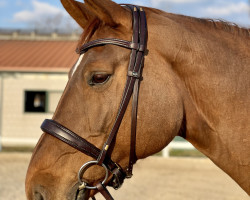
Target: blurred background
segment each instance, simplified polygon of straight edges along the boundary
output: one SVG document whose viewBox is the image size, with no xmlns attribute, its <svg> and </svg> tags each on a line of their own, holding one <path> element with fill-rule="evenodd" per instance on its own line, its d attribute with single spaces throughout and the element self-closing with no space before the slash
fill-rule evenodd
<svg viewBox="0 0 250 200">
<path fill-rule="evenodd" d="M 54 1 L 46 0 L 0 0 L 0 149 L 5 148 L 22 146 L 33 147 L 37 141 L 41 133 L 39 127 L 41 122 L 45 117 L 50 118 L 54 111 L 67 81 L 67 72 L 77 59 L 77 55 L 74 52 L 77 40 L 82 31 L 80 27 L 72 20 L 62 6 L 59 0 Z M 154 7 L 169 12 L 203 18 L 210 18 L 223 20 L 238 24 L 239 26 L 246 27 L 250 27 L 250 9 L 248 0 L 137 0 L 135 1 L 129 0 L 125 3 L 137 4 L 145 6 Z M 122 0 L 116 0 L 117 3 L 122 3 Z M 192 146 L 186 143 L 187 148 Z M 181 141 L 180 137 L 175 140 Z"/>
<path fill-rule="evenodd" d="M 24 179 L 31 153 L 41 134 L 40 125 L 45 118 L 51 118 L 68 79 L 67 73 L 78 57 L 74 52 L 79 36 L 83 30 L 67 15 L 59 0 L 0 0 L 0 152 L 0 200 L 17 199 L 25 199 L 24 190 Z M 240 200 L 247 199 L 246 194 L 226 175 L 219 170 L 190 144 L 177 136 L 170 145 L 157 155 L 158 158 L 169 158 L 167 167 L 172 179 L 178 182 L 180 177 L 174 177 L 175 169 L 183 170 L 192 177 L 195 171 L 202 169 L 194 185 L 184 182 L 177 184 L 189 189 L 181 193 L 177 191 L 178 197 L 174 195 L 167 199 L 211 199 Z M 157 8 L 168 12 L 196 17 L 217 19 L 235 23 L 242 27 L 250 28 L 250 1 L 246 0 L 129 0 L 125 1 L 114 0 L 118 3 L 128 3 Z M 213 179 L 224 186 L 214 192 Z M 202 192 L 192 196 L 190 192 L 200 187 Z M 160 169 L 153 165 L 156 161 L 149 160 L 148 166 L 152 168 Z M 205 179 L 210 181 L 210 186 L 201 186 Z M 192 160 L 183 160 L 183 157 L 197 157 Z M 174 157 L 181 157 L 180 160 L 170 160 Z M 155 199 L 149 196 L 140 199 Z M 197 158 L 203 158 L 203 161 L 197 160 Z M 137 170 L 141 171 L 140 164 Z M 16 184 L 23 186 L 17 188 Z M 202 168 L 197 168 L 198 164 Z M 166 178 L 170 178 L 167 173 Z M 15 190 L 15 193 L 9 192 Z M 179 162 L 180 166 L 176 167 Z"/>
<path fill-rule="evenodd" d="M 61 5 L 59 0 L 14 0 L 10 1 L 6 0 L 0 0 L 0 28 L 5 29 L 44 29 L 52 31 L 58 30 L 60 29 L 69 31 L 76 28 L 76 26 L 68 16 Z M 152 7 L 174 13 L 197 17 L 222 19 L 236 23 L 242 26 L 250 26 L 249 14 L 249 4 L 248 0 L 128 0 L 126 1 L 116 0 L 117 3 L 129 3 Z"/>
</svg>

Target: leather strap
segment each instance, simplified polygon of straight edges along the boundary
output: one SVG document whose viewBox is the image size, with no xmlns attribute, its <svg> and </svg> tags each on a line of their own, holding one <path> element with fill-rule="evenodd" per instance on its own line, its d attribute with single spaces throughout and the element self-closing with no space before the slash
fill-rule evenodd
<svg viewBox="0 0 250 200">
<path fill-rule="evenodd" d="M 97 184 L 97 188 L 99 192 L 103 195 L 106 200 L 114 200 L 110 193 L 109 192 L 104 185 L 100 182 Z"/>
<path fill-rule="evenodd" d="M 98 161 L 101 166 L 106 156 L 110 146 L 115 138 L 120 126 L 122 120 L 128 105 L 134 88 L 137 77 L 133 76 L 128 76 L 120 107 L 115 123 L 105 144 L 104 145 L 100 155 L 99 156 Z M 142 38 L 147 36 L 146 29 L 146 19 L 144 11 L 134 6 L 128 5 L 128 7 L 132 10 L 133 16 L 133 34 L 132 43 L 139 43 L 139 47 L 141 45 L 145 47 L 146 39 Z M 143 71 L 141 70 L 144 56 L 144 52 L 132 49 L 129 66 L 128 75 L 131 70 L 133 74 L 138 74 Z M 132 161 L 130 157 L 127 173 L 127 177 L 131 177 L 132 173 L 132 166 L 136 160 L 136 156 L 132 156 Z M 131 135 L 131 139 L 136 137 L 136 116 L 132 118 L 133 130 Z M 139 95 L 134 95 L 135 99 Z M 142 32 L 140 38 L 139 37 L 140 32 Z M 136 153 L 131 153 L 129 154 L 133 155 Z M 137 108 L 137 102 L 135 107 Z M 134 140 L 133 145 L 135 146 Z M 141 11 L 142 17 L 140 14 Z M 135 147 L 132 148 L 135 150 Z M 139 88 L 139 83 L 138 86 Z"/>
<path fill-rule="evenodd" d="M 60 140 L 61 140 L 74 148 L 89 156 L 95 158 L 93 159 L 97 159 L 100 153 L 100 149 L 97 148 L 97 147 L 90 143 L 86 140 L 73 132 L 62 125 L 53 120 L 47 119 L 45 119 L 41 126 L 41 128 L 44 132 L 48 133 L 53 136 Z"/>
<path fill-rule="evenodd" d="M 132 176 L 133 166 L 137 160 L 136 151 L 136 138 L 137 118 L 138 102 L 139 92 L 140 82 L 142 79 L 142 74 L 144 63 L 144 51 L 138 52 L 137 59 L 140 55 L 141 57 L 142 58 L 136 61 L 136 65 L 140 65 L 139 70 L 137 74 L 135 84 L 133 90 L 132 112 L 131 117 L 131 132 L 130 147 L 130 151 L 129 164 L 127 169 L 126 170 L 127 178 L 133 177 Z M 140 16 L 140 25 L 139 34 L 140 46 L 146 46 L 147 37 L 147 33 L 146 28 L 147 30 L 146 17 L 144 11 L 140 8 L 136 8 L 141 11 L 139 12 Z M 131 5 L 129 6 L 132 11 L 133 7 Z"/>
<path fill-rule="evenodd" d="M 110 44 L 126 48 L 131 49 L 138 51 L 143 51 L 145 50 L 145 46 L 143 45 L 139 45 L 138 43 L 134 43 L 129 41 L 123 40 L 112 38 L 106 38 L 102 39 L 99 39 L 91 41 L 85 44 L 79 49 L 78 49 L 75 51 L 79 54 L 82 54 L 86 52 L 91 48 L 99 46 L 101 46 L 105 45 Z"/>
<path fill-rule="evenodd" d="M 67 144 L 74 148 L 91 157 L 95 159 L 96 160 L 100 154 L 101 150 L 86 140 L 67 128 L 53 120 L 47 119 L 45 119 L 41 126 L 41 129 L 45 132 L 53 136 Z M 107 156 L 104 163 L 108 168 L 110 172 L 114 175 L 116 179 L 119 178 L 124 179 L 125 173 L 119 165 L 115 163 Z M 118 168 L 119 174 L 119 176 L 117 171 L 116 174 L 113 171 Z M 123 180 L 115 180 L 117 182 L 123 182 Z"/>
</svg>

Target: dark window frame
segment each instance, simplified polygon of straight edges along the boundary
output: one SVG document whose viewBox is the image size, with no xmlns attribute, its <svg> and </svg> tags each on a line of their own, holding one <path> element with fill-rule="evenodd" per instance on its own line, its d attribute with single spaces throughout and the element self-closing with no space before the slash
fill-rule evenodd
<svg viewBox="0 0 250 200">
<path fill-rule="evenodd" d="M 48 96 L 47 91 L 41 90 L 25 90 L 24 93 L 24 112 L 27 113 L 47 113 L 47 104 L 48 104 L 47 100 Z"/>
</svg>

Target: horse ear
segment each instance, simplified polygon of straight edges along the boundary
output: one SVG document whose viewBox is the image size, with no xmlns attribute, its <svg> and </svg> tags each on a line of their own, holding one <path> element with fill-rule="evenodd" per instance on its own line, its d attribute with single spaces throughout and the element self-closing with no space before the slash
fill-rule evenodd
<svg viewBox="0 0 250 200">
<path fill-rule="evenodd" d="M 61 2 L 65 9 L 71 16 L 83 29 L 86 28 L 89 23 L 89 21 L 93 18 L 94 18 L 93 14 L 88 11 L 88 10 L 83 3 L 73 0 L 61 0 Z"/>
<path fill-rule="evenodd" d="M 110 0 L 84 0 L 87 8 L 93 13 L 102 21 L 106 24 L 111 26 L 115 26 L 120 24 L 126 26 L 127 26 L 132 22 L 129 22 L 129 24 L 127 19 L 130 19 L 130 12 L 126 9 L 121 6 Z"/>
</svg>

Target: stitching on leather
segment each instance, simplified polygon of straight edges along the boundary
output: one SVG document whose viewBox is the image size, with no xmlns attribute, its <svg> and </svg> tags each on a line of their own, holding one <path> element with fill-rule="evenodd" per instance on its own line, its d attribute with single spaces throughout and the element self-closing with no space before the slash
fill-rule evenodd
<svg viewBox="0 0 250 200">
<path fill-rule="evenodd" d="M 73 137 L 79 140 L 84 141 L 85 144 L 89 147 L 95 151 L 99 154 L 100 153 L 98 148 L 98 150 L 97 151 L 97 147 L 96 147 L 88 142 L 88 141 L 83 138 L 82 138 L 71 131 L 65 127 L 64 127 L 61 125 L 60 125 L 53 121 L 48 121 L 53 124 L 60 129 L 64 130 L 66 132 L 72 136 Z"/>
<path fill-rule="evenodd" d="M 78 149 L 82 152 L 92 157 L 96 158 L 96 154 L 95 156 L 94 153 L 88 152 L 86 148 L 85 150 L 85 148 L 80 146 L 73 142 L 61 136 L 55 132 L 47 129 L 48 128 L 42 127 L 44 130 L 53 136 L 58 138 L 71 146 Z"/>
<path fill-rule="evenodd" d="M 67 144 L 79 150 L 85 154 L 96 159 L 97 159 L 100 152 L 96 152 L 98 155 L 95 155 L 95 154 L 88 151 L 84 148 L 80 146 L 73 142 L 72 142 L 61 136 L 55 132 L 44 127 L 41 127 L 42 129 L 54 137 L 55 137 L 61 140 Z M 108 157 L 104 160 L 106 160 L 106 163 L 110 171 L 113 169 L 115 165 L 113 161 Z M 56 122 L 54 122 L 49 120 L 46 122 L 51 123 L 55 125 L 59 128 L 61 127 L 57 126 Z"/>
</svg>

